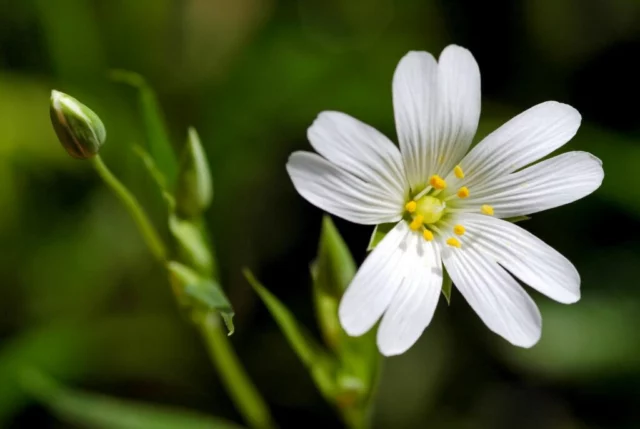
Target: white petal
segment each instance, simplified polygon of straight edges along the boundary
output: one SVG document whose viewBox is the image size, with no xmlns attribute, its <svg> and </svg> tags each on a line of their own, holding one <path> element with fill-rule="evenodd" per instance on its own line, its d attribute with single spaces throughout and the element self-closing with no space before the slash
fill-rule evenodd
<svg viewBox="0 0 640 429">
<path fill-rule="evenodd" d="M 488 216 L 476 214 L 466 214 L 460 216 L 457 221 L 466 227 L 465 241 L 471 242 L 473 246 L 508 270 L 522 281 L 540 292 L 561 303 L 574 303 L 580 299 L 580 275 L 568 259 L 538 238 L 515 224 Z"/>
<path fill-rule="evenodd" d="M 371 225 L 399 221 L 401 217 L 404 201 L 403 195 L 392 195 L 374 185 L 365 182 L 351 174 L 342 170 L 317 154 L 306 152 L 296 152 L 291 155 L 287 164 L 287 170 L 297 191 L 311 203 L 327 212 L 355 223 Z"/>
<path fill-rule="evenodd" d="M 472 246 L 466 245 L 466 240 L 460 249 L 449 247 L 442 255 L 445 266 L 456 287 L 479 316 L 492 331 L 500 335 L 516 346 L 525 347 L 532 347 L 540 339 L 542 322 L 538 307 L 512 276 L 496 263 L 483 256 Z"/>
<path fill-rule="evenodd" d="M 542 158 L 568 142 L 576 133 L 580 125 L 581 117 L 577 110 L 568 105 L 552 101 L 548 101 L 535 106 L 515 117 L 481 141 L 460 163 L 467 177 L 455 185 L 470 187 L 496 177 L 510 173 Z"/>
<path fill-rule="evenodd" d="M 393 82 L 393 96 L 396 125 L 401 150 L 410 183 L 414 190 L 420 188 L 426 184 L 430 176 L 434 174 L 445 175 L 460 160 L 469 147 L 477 128 L 480 111 L 480 74 L 477 64 L 469 51 L 458 46 L 451 45 L 442 52 L 439 65 L 430 53 L 422 52 L 410 52 L 402 58 L 395 71 Z"/>
<path fill-rule="evenodd" d="M 322 112 L 309 129 L 307 134 L 309 140 L 318 153 L 340 168 L 353 174 L 368 183 L 377 185 L 389 194 L 406 195 L 409 189 L 400 153 L 397 147 L 385 136 L 374 128 L 348 115 L 338 112 Z"/>
<path fill-rule="evenodd" d="M 408 350 L 418 339 L 432 319 L 441 292 L 443 271 L 438 249 L 434 242 L 426 242 L 420 235 L 413 233 L 407 237 L 408 250 L 404 266 L 404 280 L 385 313 L 377 333 L 377 344 L 382 354 L 388 356 L 401 354 Z"/>
<path fill-rule="evenodd" d="M 459 206 L 465 208 L 478 208 L 485 203 L 493 206 L 495 217 L 506 218 L 531 214 L 570 203 L 588 195 L 597 189 L 601 185 L 604 175 L 601 161 L 590 153 L 576 151 L 562 154 L 536 164 L 523 170 L 502 177 L 496 178 L 471 189 L 471 196 L 458 202 Z"/>
<path fill-rule="evenodd" d="M 449 45 L 441 54 L 439 60 L 439 80 L 438 84 L 440 100 L 439 111 L 440 130 L 438 152 L 434 159 L 437 163 L 434 174 L 444 176 L 451 171 L 466 153 L 475 135 L 479 121 L 481 106 L 481 82 L 479 68 L 473 56 L 467 49 L 454 45 Z"/>
<path fill-rule="evenodd" d="M 407 237 L 410 233 L 407 223 L 403 221 L 398 223 L 376 247 L 363 263 L 341 299 L 338 313 L 341 324 L 346 332 L 352 336 L 359 336 L 370 330 L 390 304 L 408 269 L 407 265 L 412 261 L 407 244 Z"/>
<path fill-rule="evenodd" d="M 396 68 L 393 79 L 393 99 L 396 127 L 401 151 L 404 161 L 409 182 L 414 189 L 424 185 L 428 180 L 428 174 L 432 167 L 431 154 L 437 139 L 438 91 L 437 83 L 438 73 L 438 66 L 434 57 L 430 53 L 411 51 L 403 57 Z"/>
</svg>

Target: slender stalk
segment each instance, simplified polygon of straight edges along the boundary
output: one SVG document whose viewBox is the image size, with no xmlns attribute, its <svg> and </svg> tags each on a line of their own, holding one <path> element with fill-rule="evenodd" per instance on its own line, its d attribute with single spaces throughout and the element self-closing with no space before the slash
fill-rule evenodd
<svg viewBox="0 0 640 429">
<path fill-rule="evenodd" d="M 231 345 L 218 316 L 213 313 L 208 313 L 198 325 L 207 345 L 210 356 L 222 379 L 224 386 L 246 421 L 252 428 L 261 429 L 272 429 L 276 427 L 266 404 L 242 367 Z"/>
<path fill-rule="evenodd" d="M 133 195 L 112 173 L 108 168 L 99 155 L 95 155 L 91 160 L 94 167 L 105 183 L 109 186 L 124 205 L 136 223 L 140 231 L 150 250 L 156 258 L 164 264 L 166 261 L 166 248 L 162 240 L 151 223 L 148 217 L 137 200 Z"/>
<path fill-rule="evenodd" d="M 265 401 L 260 395 L 240 363 L 220 322 L 218 315 L 211 313 L 196 323 L 206 344 L 211 360 L 219 374 L 228 393 L 244 419 L 253 429 L 272 429 L 276 427 Z M 100 176 L 113 191 L 125 206 L 134 219 L 150 250 L 158 261 L 165 267 L 167 262 L 167 252 L 166 247 L 137 200 L 131 193 L 111 172 L 98 155 L 91 159 L 94 166 Z"/>
</svg>

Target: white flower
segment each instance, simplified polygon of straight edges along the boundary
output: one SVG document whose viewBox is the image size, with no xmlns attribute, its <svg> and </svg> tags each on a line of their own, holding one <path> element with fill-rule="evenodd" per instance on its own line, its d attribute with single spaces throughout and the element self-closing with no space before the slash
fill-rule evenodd
<svg viewBox="0 0 640 429">
<path fill-rule="evenodd" d="M 342 326 L 352 336 L 364 335 L 382 317 L 377 336 L 378 349 L 385 355 L 401 354 L 411 347 L 431 321 L 442 288 L 443 264 L 458 290 L 490 329 L 518 347 L 532 347 L 541 336 L 541 316 L 535 303 L 511 275 L 560 303 L 573 303 L 580 299 L 580 277 L 574 266 L 558 252 L 515 224 L 501 219 L 527 215 L 573 202 L 598 189 L 604 176 L 600 160 L 586 152 L 569 152 L 533 164 L 568 142 L 578 130 L 582 116 L 569 105 L 551 101 L 534 106 L 503 125 L 467 153 L 478 125 L 481 101 L 479 68 L 470 52 L 453 44 L 443 51 L 438 62 L 427 52 L 410 52 L 399 62 L 393 78 L 393 102 L 400 150 L 379 131 L 341 112 L 322 112 L 308 131 L 308 138 L 318 153 L 293 152 L 286 167 L 295 187 L 305 199 L 329 213 L 359 224 L 397 223 L 363 263 L 341 301 L 339 315 Z"/>
</svg>

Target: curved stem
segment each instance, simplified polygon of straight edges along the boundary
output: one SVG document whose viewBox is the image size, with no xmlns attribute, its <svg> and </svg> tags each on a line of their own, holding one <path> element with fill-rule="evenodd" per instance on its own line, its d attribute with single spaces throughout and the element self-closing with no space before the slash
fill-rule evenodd
<svg viewBox="0 0 640 429">
<path fill-rule="evenodd" d="M 108 168 L 99 155 L 97 155 L 91 159 L 92 164 L 102 179 L 110 187 L 125 206 L 136 223 L 146 242 L 149 248 L 156 258 L 164 264 L 166 260 L 166 248 L 162 240 L 137 200 L 133 195 L 112 173 Z"/>
<path fill-rule="evenodd" d="M 208 313 L 199 323 L 199 327 L 207 345 L 210 356 L 220 375 L 228 393 L 249 425 L 253 428 L 260 429 L 272 429 L 276 427 L 271 417 L 268 407 L 251 381 L 241 365 L 220 322 L 219 317 L 213 313 Z"/>
</svg>

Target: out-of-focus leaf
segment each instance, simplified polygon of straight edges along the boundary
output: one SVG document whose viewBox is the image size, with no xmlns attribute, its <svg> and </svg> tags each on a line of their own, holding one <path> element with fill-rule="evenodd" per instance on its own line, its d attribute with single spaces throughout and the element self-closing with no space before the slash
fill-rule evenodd
<svg viewBox="0 0 640 429">
<path fill-rule="evenodd" d="M 161 108 L 154 92 L 141 75 L 130 71 L 122 70 L 112 70 L 110 74 L 111 79 L 115 81 L 127 84 L 134 87 L 138 90 L 140 108 L 148 141 L 150 152 L 159 170 L 163 173 L 166 178 L 168 185 L 171 186 L 175 183 L 178 170 L 178 162 L 167 131 Z"/>
<path fill-rule="evenodd" d="M 335 401 L 336 386 L 335 381 L 335 374 L 337 363 L 312 337 L 298 322 L 290 311 L 254 277 L 249 270 L 245 269 L 243 274 L 264 303 L 294 350 L 300 359 L 310 372 L 320 392 L 331 402 Z"/>
<path fill-rule="evenodd" d="M 450 305 L 452 289 L 452 280 L 447 271 L 443 269 L 443 276 L 442 293 L 444 296 L 448 304 Z"/>
<path fill-rule="evenodd" d="M 166 265 L 170 275 L 171 284 L 179 302 L 188 309 L 192 309 L 197 311 L 204 310 L 206 314 L 210 311 L 216 311 L 222 316 L 230 336 L 234 331 L 233 318 L 234 312 L 230 303 L 219 284 L 212 279 L 200 276 L 197 272 L 186 266 L 176 261 L 171 261 Z"/>
<path fill-rule="evenodd" d="M 382 240 L 386 235 L 396 224 L 394 223 L 386 223 L 382 224 L 376 225 L 372 233 L 369 244 L 368 243 L 367 251 L 373 250 Z"/>
<path fill-rule="evenodd" d="M 240 429 L 240 426 L 227 421 L 190 411 L 152 405 L 134 401 L 127 401 L 98 394 L 68 388 L 61 385 L 37 371 L 32 369 L 24 369 L 20 375 L 21 384 L 33 397 L 45 405 L 62 420 L 71 423 L 99 429 Z"/>
<path fill-rule="evenodd" d="M 213 183 L 210 172 L 207 158 L 204 150 L 201 144 L 199 136 L 194 128 L 190 128 L 188 132 L 188 139 L 182 155 L 179 167 L 178 180 L 175 196 L 176 204 L 176 210 L 179 216 L 188 219 L 199 218 L 202 214 L 211 204 L 213 197 Z"/>
</svg>

